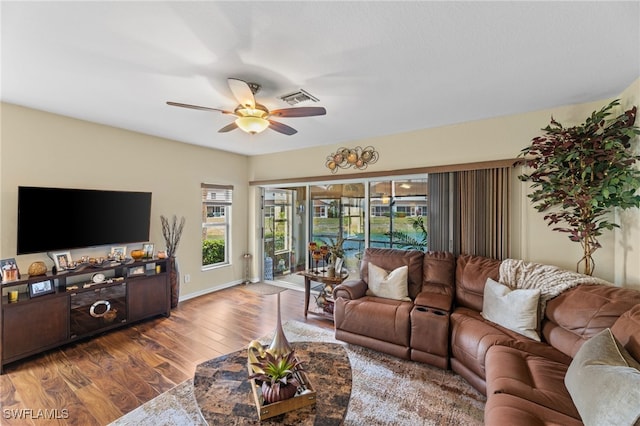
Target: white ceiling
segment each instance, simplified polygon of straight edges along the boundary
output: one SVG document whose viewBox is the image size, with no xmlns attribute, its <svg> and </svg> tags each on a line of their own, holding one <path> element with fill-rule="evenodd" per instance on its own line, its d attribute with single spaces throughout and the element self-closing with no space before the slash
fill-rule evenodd
<svg viewBox="0 0 640 426">
<path fill-rule="evenodd" d="M 189 2 L 1 2 L 1 97 L 3 101 L 184 142 L 250 155 L 276 152 L 326 144 L 350 145 L 361 139 L 602 99 L 619 94 L 640 75 L 640 2 L 455 2 L 314 1 L 310 2 Z M 277 97 L 302 88 L 321 100 L 317 103 L 305 102 L 298 106 L 324 106 L 327 116 L 278 119 L 300 131 L 288 137 L 271 130 L 252 136 L 239 130 L 221 134 L 216 131 L 233 120 L 229 115 L 166 106 L 166 100 L 231 110 L 237 105 L 227 85 L 228 76 L 262 84 L 256 100 L 271 109 L 290 107 Z"/>
</svg>

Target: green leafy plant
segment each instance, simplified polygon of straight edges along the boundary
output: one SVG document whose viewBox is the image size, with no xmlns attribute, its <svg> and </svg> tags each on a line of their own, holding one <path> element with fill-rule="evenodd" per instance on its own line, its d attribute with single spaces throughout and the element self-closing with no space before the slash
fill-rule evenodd
<svg viewBox="0 0 640 426">
<path fill-rule="evenodd" d="M 577 263 L 578 270 L 583 265 L 585 274 L 592 275 L 595 267 L 592 255 L 601 246 L 596 238 L 606 231 L 620 226 L 610 220 L 610 214 L 614 207 L 625 209 L 640 206 L 640 196 L 636 193 L 640 185 L 640 171 L 633 166 L 640 158 L 632 152 L 632 140 L 640 133 L 640 129 L 634 125 L 637 110 L 635 106 L 610 120 L 613 108 L 619 105 L 619 100 L 615 100 L 598 111 L 594 111 L 581 125 L 566 128 L 552 117 L 549 125 L 543 129 L 544 135 L 533 138 L 531 145 L 523 149 L 519 156 L 524 159 L 524 164 L 534 171 L 518 176 L 521 181 L 532 183 L 533 192 L 528 195 L 537 211 L 546 213 L 544 219 L 549 226 L 562 224 L 552 229 L 569 234 L 569 240 L 582 244 L 584 255 Z"/>
<path fill-rule="evenodd" d="M 202 243 L 202 265 L 210 265 L 222 262 L 224 261 L 225 249 L 225 240 L 204 240 Z"/>
<path fill-rule="evenodd" d="M 256 369 L 257 373 L 250 375 L 248 379 L 255 379 L 262 382 L 262 391 L 265 402 L 270 403 L 293 397 L 300 383 L 295 376 L 295 371 L 304 371 L 302 364 L 295 356 L 295 350 L 285 354 L 274 356 L 266 350 L 263 356 L 259 357 L 257 362 L 251 363 Z"/>
<path fill-rule="evenodd" d="M 324 242 L 328 247 L 331 259 L 331 262 L 335 264 L 337 258 L 344 258 L 345 253 L 343 247 L 344 239 L 342 235 L 338 235 L 335 240 L 332 238 L 328 238 L 328 240 Z"/>
<path fill-rule="evenodd" d="M 410 235 L 405 232 L 401 231 L 386 232 L 385 235 L 393 237 L 394 245 L 397 245 L 406 249 L 426 250 L 428 245 L 428 233 L 422 216 L 418 216 L 416 217 L 411 217 L 408 219 L 413 229 L 420 232 L 422 234 L 417 238 Z"/>
</svg>

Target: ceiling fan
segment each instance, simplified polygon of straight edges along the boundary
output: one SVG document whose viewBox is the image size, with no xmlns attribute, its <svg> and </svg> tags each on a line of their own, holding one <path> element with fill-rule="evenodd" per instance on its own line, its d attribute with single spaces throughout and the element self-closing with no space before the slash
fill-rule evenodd
<svg viewBox="0 0 640 426">
<path fill-rule="evenodd" d="M 212 111 L 218 111 L 224 114 L 229 114 L 237 117 L 235 121 L 221 128 L 219 132 L 223 133 L 239 128 L 247 133 L 254 134 L 262 132 L 268 127 L 280 133 L 287 135 L 293 135 L 298 131 L 289 126 L 271 119 L 271 117 L 304 117 L 325 115 L 327 110 L 323 107 L 304 107 L 279 109 L 271 111 L 264 106 L 255 101 L 254 95 L 260 89 L 260 85 L 233 78 L 228 78 L 228 83 L 232 93 L 240 104 L 232 111 L 168 101 L 167 105 L 199 110 Z"/>
</svg>

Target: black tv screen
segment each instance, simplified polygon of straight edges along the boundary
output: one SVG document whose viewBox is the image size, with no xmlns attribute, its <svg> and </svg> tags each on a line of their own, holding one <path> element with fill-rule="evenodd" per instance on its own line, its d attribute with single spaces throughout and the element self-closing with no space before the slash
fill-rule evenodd
<svg viewBox="0 0 640 426">
<path fill-rule="evenodd" d="M 149 241 L 151 193 L 146 192 L 113 191 L 99 190 L 35 187 L 19 186 L 18 191 L 17 247 L 17 254 L 37 253 L 113 244 L 120 244 Z"/>
</svg>

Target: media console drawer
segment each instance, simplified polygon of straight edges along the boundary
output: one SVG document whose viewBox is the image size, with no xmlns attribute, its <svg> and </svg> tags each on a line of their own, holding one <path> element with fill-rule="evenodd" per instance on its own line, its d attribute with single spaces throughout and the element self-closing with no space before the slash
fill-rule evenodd
<svg viewBox="0 0 640 426">
<path fill-rule="evenodd" d="M 78 293 L 74 293 L 70 295 L 71 303 L 71 317 L 70 330 L 72 339 L 92 334 L 99 331 L 127 321 L 126 289 L 128 284 L 123 283 L 114 286 L 106 287 Z"/>
</svg>

